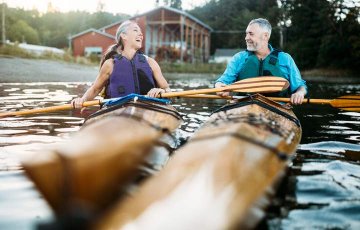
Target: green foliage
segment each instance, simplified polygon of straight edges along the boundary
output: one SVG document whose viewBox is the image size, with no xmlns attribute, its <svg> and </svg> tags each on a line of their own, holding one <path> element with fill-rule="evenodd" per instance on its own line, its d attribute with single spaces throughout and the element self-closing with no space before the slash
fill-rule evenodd
<svg viewBox="0 0 360 230">
<path fill-rule="evenodd" d="M 13 41 L 30 43 L 31 44 L 38 44 L 39 42 L 39 36 L 37 31 L 30 26 L 24 21 L 22 20 L 18 20 L 17 22 L 12 25 L 12 26 L 8 31 L 8 38 Z"/>
<path fill-rule="evenodd" d="M 293 56 L 299 67 L 307 69 L 315 68 L 325 68 L 360 69 L 360 64 L 359 60 L 360 54 L 360 38 L 359 9 L 353 5 L 347 4 L 342 0 L 286 0 L 282 2 L 282 8 L 285 15 L 282 20 L 291 20 L 291 24 L 287 29 L 287 43 L 286 48 Z"/>
<path fill-rule="evenodd" d="M 69 50 L 65 50 L 67 51 L 62 55 L 57 54 L 49 51 L 45 52 L 40 55 L 29 52 L 19 47 L 18 44 L 14 44 L 16 45 L 10 45 L 0 46 L 0 55 L 3 56 L 13 56 L 25 58 L 38 59 L 56 60 L 60 61 L 64 61 L 72 63 L 82 64 L 87 65 L 98 66 L 99 62 L 99 58 L 92 58 L 94 59 L 84 57 L 80 57 L 74 58 Z"/>
<path fill-rule="evenodd" d="M 92 63 L 100 63 L 101 59 L 101 57 L 99 55 L 95 54 L 90 54 L 88 58 Z"/>
<path fill-rule="evenodd" d="M 6 45 L 4 46 L 0 46 L 0 54 L 2 55 L 9 56 L 13 56 L 25 58 L 35 58 L 35 56 L 27 52 L 26 50 L 22 49 L 16 45 Z"/>
<path fill-rule="evenodd" d="M 176 9 L 180 9 L 181 11 L 182 7 L 182 0 L 163 0 L 164 4 L 171 7 Z"/>
<path fill-rule="evenodd" d="M 20 42 L 24 40 L 28 43 L 33 44 L 57 47 L 62 48 L 68 47 L 69 42 L 68 37 L 88 29 L 90 28 L 94 28 L 98 29 L 102 27 L 129 17 L 128 15 L 122 14 L 113 14 L 106 12 L 102 12 L 90 13 L 82 11 L 74 11 L 66 13 L 56 12 L 50 12 L 42 14 L 35 10 L 28 11 L 17 8 L 6 8 L 5 20 L 6 22 L 6 33 L 7 39 Z"/>
<path fill-rule="evenodd" d="M 275 47 L 279 47 L 279 24 L 284 28 L 284 50 L 292 55 L 300 69 L 325 68 L 329 67 L 356 70 L 360 70 L 360 9 L 359 4 L 348 4 L 350 1 L 338 0 L 212 0 L 208 0 L 206 4 L 188 12 L 210 26 L 216 31 L 235 31 L 239 33 L 211 33 L 211 54 L 218 48 L 245 48 L 245 30 L 250 20 L 259 17 L 267 18 L 273 27 L 270 43 Z M 27 11 L 22 9 L 6 8 L 6 28 L 7 39 L 20 41 L 24 40 L 29 43 L 56 47 L 61 48 L 68 47 L 68 37 L 90 28 L 99 28 L 124 19 L 129 15 L 118 14 L 114 15 L 100 10 L 95 13 L 91 13 L 80 11 L 64 13 L 56 12 L 42 14 L 35 10 Z M 170 64 L 165 63 L 164 68 L 174 68 L 175 72 L 189 71 L 193 72 L 209 70 L 223 72 L 213 65 L 209 66 Z M 6 47 L 1 47 L 1 54 L 14 53 L 25 56 L 29 55 L 15 47 Z M 162 0 L 167 5 L 179 9 L 181 8 L 181 0 Z M 75 60 L 68 53 L 61 57 L 65 60 L 83 63 L 91 63 L 88 59 Z"/>
<path fill-rule="evenodd" d="M 245 31 L 248 24 L 252 19 L 261 17 L 266 18 L 275 26 L 279 20 L 278 17 L 280 10 L 278 7 L 276 0 L 236 0 L 238 1 L 230 0 L 210 0 L 208 3 L 201 7 L 197 7 L 189 12 L 191 14 L 198 18 L 210 26 L 216 31 L 235 31 L 238 33 L 213 33 L 211 37 L 211 53 L 214 53 L 216 48 L 246 48 L 245 39 Z M 278 44 L 278 36 L 274 33 L 271 40 L 276 47 Z"/>
</svg>

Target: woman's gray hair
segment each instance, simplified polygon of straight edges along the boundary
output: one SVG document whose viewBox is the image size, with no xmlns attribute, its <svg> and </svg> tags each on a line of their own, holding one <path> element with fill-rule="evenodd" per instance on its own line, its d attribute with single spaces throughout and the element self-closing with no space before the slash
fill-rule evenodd
<svg viewBox="0 0 360 230">
<path fill-rule="evenodd" d="M 250 21 L 249 25 L 257 23 L 255 24 L 257 24 L 264 30 L 269 33 L 269 37 L 270 37 L 272 29 L 272 27 L 268 20 L 263 18 L 256 18 L 258 19 L 254 19 Z"/>
<path fill-rule="evenodd" d="M 102 59 L 100 63 L 100 68 L 104 63 L 105 61 L 109 59 L 114 57 L 114 55 L 119 54 L 118 50 L 119 46 L 122 51 L 124 48 L 122 40 L 120 35 L 123 33 L 126 33 L 127 30 L 132 23 L 136 23 L 135 21 L 127 20 L 126 20 L 118 27 L 115 38 L 116 40 L 116 44 L 111 45 L 102 57 Z"/>
<path fill-rule="evenodd" d="M 123 47 L 122 40 L 121 41 L 121 36 L 119 36 L 123 33 L 126 33 L 126 31 L 128 28 L 132 23 L 136 23 L 135 21 L 127 20 L 123 22 L 122 22 L 120 26 L 118 27 L 115 38 L 116 38 L 117 45 L 121 47 Z"/>
</svg>

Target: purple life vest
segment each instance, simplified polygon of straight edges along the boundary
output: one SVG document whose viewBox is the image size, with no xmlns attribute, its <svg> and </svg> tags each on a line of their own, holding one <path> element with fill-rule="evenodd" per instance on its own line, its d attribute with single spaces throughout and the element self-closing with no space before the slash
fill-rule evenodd
<svg viewBox="0 0 360 230">
<path fill-rule="evenodd" d="M 155 83 L 151 67 L 150 66 L 144 55 L 137 52 L 132 60 L 128 60 L 128 59 L 120 55 L 114 55 L 114 67 L 112 73 L 109 78 L 109 82 L 106 91 L 106 98 L 112 98 L 125 96 L 130 94 L 135 93 L 143 95 L 147 94 L 149 90 L 155 87 Z"/>
</svg>

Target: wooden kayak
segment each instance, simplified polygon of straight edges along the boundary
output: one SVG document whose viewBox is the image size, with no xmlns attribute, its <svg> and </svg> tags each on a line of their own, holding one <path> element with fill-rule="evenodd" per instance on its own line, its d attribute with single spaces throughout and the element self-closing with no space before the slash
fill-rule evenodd
<svg viewBox="0 0 360 230">
<path fill-rule="evenodd" d="M 139 167 L 146 163 L 146 158 L 160 151 L 168 151 L 172 148 L 161 148 L 167 144 L 165 137 L 178 127 L 182 121 L 178 112 L 165 99 L 151 99 L 137 95 L 130 95 L 119 100 L 115 100 L 108 103 L 100 110 L 88 118 L 81 129 L 66 142 L 51 149 L 40 152 L 22 160 L 23 167 L 28 175 L 51 206 L 57 215 L 77 212 L 81 215 L 95 213 L 105 207 L 122 193 L 127 184 L 136 178 L 140 172 Z"/>
<path fill-rule="evenodd" d="M 168 163 L 160 173 L 152 177 L 141 186 L 137 193 L 120 201 L 96 222 L 94 229 L 244 229 L 254 227 L 264 214 L 263 210 L 269 203 L 270 195 L 274 193 L 274 188 L 294 153 L 301 139 L 301 127 L 299 121 L 289 107 L 270 100 L 260 95 L 254 95 L 237 101 L 223 107 L 212 114 L 209 119 L 193 136 L 187 143 L 176 151 Z"/>
</svg>

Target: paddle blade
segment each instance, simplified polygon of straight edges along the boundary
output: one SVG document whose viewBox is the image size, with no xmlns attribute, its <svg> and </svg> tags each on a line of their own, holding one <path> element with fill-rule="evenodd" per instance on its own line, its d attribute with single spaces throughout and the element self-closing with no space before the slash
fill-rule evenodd
<svg viewBox="0 0 360 230">
<path fill-rule="evenodd" d="M 25 110 L 8 112 L 0 113 L 0 118 L 16 116 L 28 115 L 42 113 L 56 112 L 57 111 L 69 110 L 73 109 L 73 106 L 70 104 L 63 104 L 65 105 L 51 106 L 52 107 L 37 108 Z M 83 103 L 83 106 L 86 107 L 91 106 L 98 105 L 102 102 L 99 100 L 95 100 L 93 101 L 87 101 Z"/>
<path fill-rule="evenodd" d="M 243 88 L 234 90 L 234 92 L 256 93 L 266 93 L 279 92 L 285 90 L 290 86 L 289 82 L 285 79 L 281 77 L 271 76 L 260 76 L 262 77 L 257 77 L 245 79 L 234 83 L 231 85 L 241 85 L 245 86 Z"/>
<path fill-rule="evenodd" d="M 339 109 L 347 111 L 351 111 L 360 112 L 360 95 L 345 95 L 347 96 L 342 96 L 331 101 L 330 102 L 331 106 L 332 106 Z"/>
</svg>

